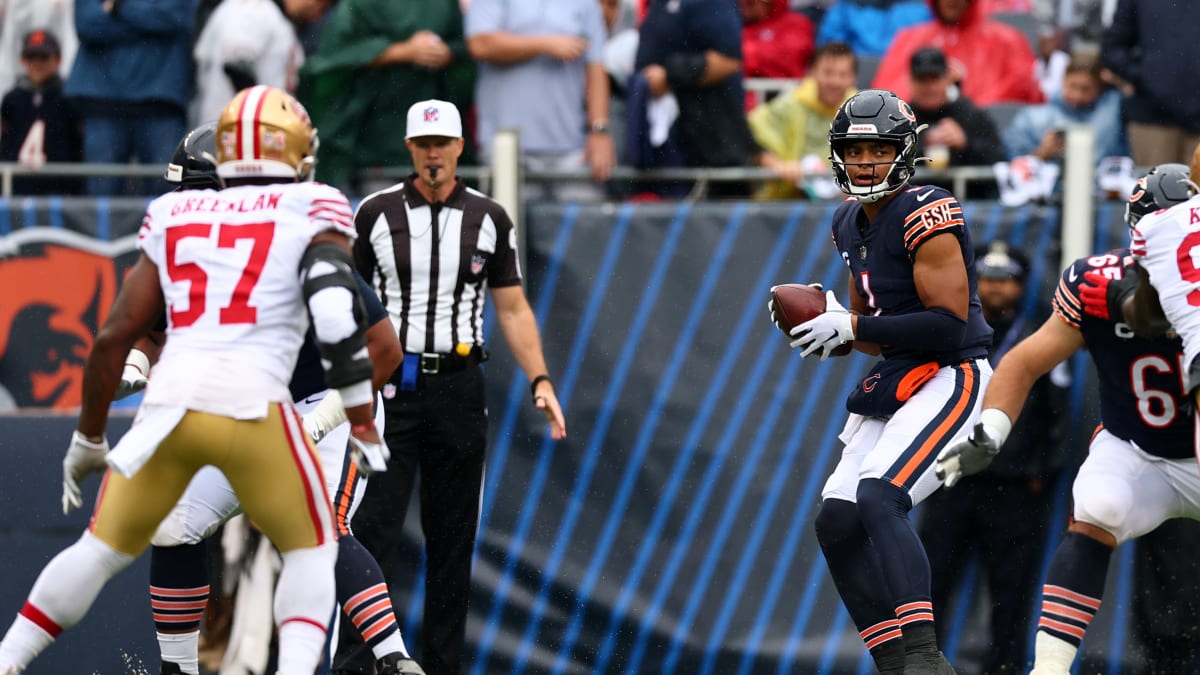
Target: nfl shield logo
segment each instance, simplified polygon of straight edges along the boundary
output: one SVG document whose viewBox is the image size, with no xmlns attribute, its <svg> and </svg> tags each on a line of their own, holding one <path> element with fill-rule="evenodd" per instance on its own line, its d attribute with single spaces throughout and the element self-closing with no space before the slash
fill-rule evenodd
<svg viewBox="0 0 1200 675">
<path fill-rule="evenodd" d="M 439 114 L 439 110 L 435 107 L 431 107 L 424 109 L 423 114 L 424 122 L 434 122 L 438 121 Z"/>
<path fill-rule="evenodd" d="M 472 256 L 471 265 L 471 273 L 474 275 L 478 275 L 483 269 L 486 262 L 485 258 L 482 256 L 477 254 Z"/>
</svg>

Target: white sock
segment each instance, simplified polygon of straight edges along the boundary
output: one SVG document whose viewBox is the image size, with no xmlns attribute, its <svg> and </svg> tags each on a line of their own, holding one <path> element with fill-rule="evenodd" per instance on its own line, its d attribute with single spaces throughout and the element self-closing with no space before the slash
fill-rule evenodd
<svg viewBox="0 0 1200 675">
<path fill-rule="evenodd" d="M 320 663 L 327 634 L 328 625 L 336 603 L 334 565 L 337 553 L 336 542 L 314 547 L 295 550 L 282 554 L 282 566 L 276 588 L 274 607 L 279 637 L 279 675 L 310 675 Z"/>
<path fill-rule="evenodd" d="M 0 673 L 7 673 L 9 667 L 15 668 L 15 672 L 19 673 L 25 667 L 42 651 L 55 640 L 52 636 L 32 621 L 19 614 L 0 644 Z"/>
<path fill-rule="evenodd" d="M 389 654 L 400 652 L 405 658 L 409 658 L 409 654 L 407 650 L 400 631 L 397 630 L 391 635 L 386 638 L 373 648 L 374 655 L 377 660 Z"/>
<path fill-rule="evenodd" d="M 116 551 L 89 532 L 85 532 L 77 542 L 54 557 L 41 572 L 31 591 L 25 608 L 0 644 L 0 672 L 7 666 L 14 666 L 21 671 L 64 630 L 76 624 L 86 613 L 108 580 L 132 561 L 132 557 Z M 45 626 L 39 625 L 23 614 L 27 612 L 37 612 Z"/>
<path fill-rule="evenodd" d="M 161 660 L 177 664 L 186 675 L 199 675 L 198 651 L 199 635 L 199 630 L 190 632 L 170 634 L 157 633 Z"/>
<path fill-rule="evenodd" d="M 1035 665 L 1030 675 L 1067 675 L 1070 671 L 1077 652 L 1077 647 L 1069 642 L 1040 630 L 1036 632 L 1035 645 Z"/>
</svg>

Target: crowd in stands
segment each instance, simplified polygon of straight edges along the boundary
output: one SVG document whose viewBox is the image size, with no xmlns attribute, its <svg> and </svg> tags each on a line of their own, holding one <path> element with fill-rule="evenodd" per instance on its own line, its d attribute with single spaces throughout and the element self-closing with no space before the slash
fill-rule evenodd
<svg viewBox="0 0 1200 675">
<path fill-rule="evenodd" d="M 591 178 L 527 185 L 533 198 L 590 199 L 634 194 L 679 196 L 688 186 L 658 182 L 619 191 L 607 181 L 614 167 L 764 167 L 779 178 L 771 184 L 723 183 L 713 195 L 819 199 L 827 194 L 815 177 L 827 172 L 825 132 L 839 104 L 862 87 L 887 88 L 911 103 L 919 120 L 928 125 L 921 150 L 934 169 L 1011 162 L 1061 163 L 1066 127 L 1084 123 L 1096 130 L 1097 158 L 1130 155 L 1138 167 L 1178 160 L 1200 140 L 1200 95 L 1178 85 L 1200 76 L 1200 43 L 1190 37 L 1186 3 L 1088 0 L 431 0 L 416 3 L 382 0 L 0 0 L 0 91 L 8 91 L 0 117 L 0 158 L 36 169 L 47 162 L 164 163 L 184 130 L 212 119 L 233 91 L 259 82 L 295 91 L 321 131 L 319 178 L 356 195 L 365 193 L 364 171 L 406 163 L 401 119 L 411 102 L 433 98 L 449 100 L 468 112 L 466 164 L 487 162 L 496 131 L 517 128 L 527 168 Z M 18 193 L 108 195 L 158 192 L 162 184 L 93 175 L 85 181 L 32 176 L 16 182 Z"/>
</svg>

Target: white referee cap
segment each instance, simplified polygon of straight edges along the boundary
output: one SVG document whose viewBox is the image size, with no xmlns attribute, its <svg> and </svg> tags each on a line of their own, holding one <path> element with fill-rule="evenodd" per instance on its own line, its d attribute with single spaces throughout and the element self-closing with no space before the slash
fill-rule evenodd
<svg viewBox="0 0 1200 675">
<path fill-rule="evenodd" d="M 454 104 L 446 101 L 431 99 L 414 103 L 407 112 L 406 139 L 425 136 L 438 136 L 456 138 L 462 138 L 462 125 L 460 112 Z"/>
</svg>

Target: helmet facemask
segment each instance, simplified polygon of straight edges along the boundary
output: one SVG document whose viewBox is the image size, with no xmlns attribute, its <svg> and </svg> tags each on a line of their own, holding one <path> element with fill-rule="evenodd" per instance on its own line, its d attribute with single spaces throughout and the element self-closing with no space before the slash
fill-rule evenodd
<svg viewBox="0 0 1200 675">
<path fill-rule="evenodd" d="M 855 198 L 863 203 L 874 203 L 904 187 L 914 175 L 916 156 L 916 140 L 915 135 L 903 141 L 882 137 L 848 136 L 832 141 L 830 160 L 836 184 L 846 194 Z M 890 165 L 888 172 L 883 178 L 868 186 L 855 185 L 843 157 L 844 147 L 853 143 L 876 141 L 890 145 L 896 149 L 896 156 L 891 162 L 855 162 L 853 166 L 869 165 L 873 168 L 882 164 Z"/>
</svg>

